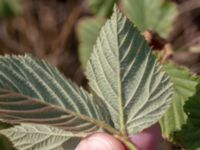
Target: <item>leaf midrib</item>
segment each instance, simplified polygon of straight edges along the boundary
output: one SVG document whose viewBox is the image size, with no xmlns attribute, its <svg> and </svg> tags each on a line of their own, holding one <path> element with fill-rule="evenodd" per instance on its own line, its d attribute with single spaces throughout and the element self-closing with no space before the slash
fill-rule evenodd
<svg viewBox="0 0 200 150">
<path fill-rule="evenodd" d="M 94 119 L 82 114 L 75 112 L 72 111 L 68 109 L 63 109 L 63 108 L 56 105 L 54 105 L 50 103 L 45 103 L 45 100 L 40 100 L 36 98 L 33 98 L 31 97 L 20 93 L 14 92 L 10 90 L 3 90 L 4 92 L 6 91 L 11 94 L 12 92 L 12 94 L 16 94 L 16 96 L 19 95 L 21 97 L 28 98 L 26 99 L 31 99 L 36 102 L 41 104 L 50 106 L 50 107 L 58 110 L 62 112 L 67 114 L 71 114 L 73 116 L 77 117 L 82 120 L 90 122 L 90 123 L 95 125 L 98 126 L 98 127 L 108 131 L 109 132 L 116 135 L 119 135 L 119 132 L 114 128 L 105 122 L 103 121 Z"/>
<path fill-rule="evenodd" d="M 116 28 L 117 32 L 116 30 L 117 36 L 116 34 L 117 40 L 117 48 L 118 46 L 117 53 L 117 59 L 118 57 L 117 66 L 117 74 L 118 90 L 118 95 L 119 93 L 118 97 L 119 105 L 118 104 L 119 108 L 119 112 L 120 116 L 119 114 L 120 126 L 120 130 L 123 135 L 126 135 L 127 134 L 125 125 L 124 114 L 123 106 L 122 91 L 121 76 L 120 57 L 119 51 L 120 53 L 119 47 L 119 43 L 118 30 L 119 32 L 117 21 L 118 23 L 118 16 L 116 15 L 116 26 L 117 30 Z M 116 11 L 117 11 L 117 7 L 115 6 Z"/>
</svg>

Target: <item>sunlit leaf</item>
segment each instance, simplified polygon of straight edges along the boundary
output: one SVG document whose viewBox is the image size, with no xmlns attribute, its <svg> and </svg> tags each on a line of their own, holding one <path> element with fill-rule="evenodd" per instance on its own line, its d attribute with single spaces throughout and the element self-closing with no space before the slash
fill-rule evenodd
<svg viewBox="0 0 200 150">
<path fill-rule="evenodd" d="M 198 83 L 197 78 L 189 72 L 189 70 L 185 68 L 181 68 L 172 63 L 168 63 L 163 65 L 163 69 L 167 72 L 170 77 L 172 82 L 173 82 L 174 92 L 173 100 L 172 101 L 172 105 L 165 115 L 162 118 L 160 122 L 161 123 L 162 131 L 163 135 L 170 140 L 175 142 L 174 135 L 175 131 L 179 131 L 186 122 L 187 118 L 187 116 L 184 111 L 183 108 L 184 105 L 187 100 L 196 93 L 196 87 Z"/>
<path fill-rule="evenodd" d="M 153 124 L 162 116 L 170 105 L 170 103 L 172 92 L 171 84 L 167 75 L 162 71 L 145 40 L 140 34 L 137 28 L 134 27 L 132 23 L 115 8 L 115 11 L 110 20 L 109 19 L 101 30 L 89 62 L 87 65 L 86 73 L 89 83 L 92 88 L 103 101 L 109 110 L 116 128 L 125 134 L 127 132 L 130 134 L 136 133 Z"/>
</svg>

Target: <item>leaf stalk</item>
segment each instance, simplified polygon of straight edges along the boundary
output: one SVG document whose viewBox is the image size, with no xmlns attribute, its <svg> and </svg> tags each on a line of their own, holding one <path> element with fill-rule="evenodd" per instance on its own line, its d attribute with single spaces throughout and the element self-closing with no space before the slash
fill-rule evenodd
<svg viewBox="0 0 200 150">
<path fill-rule="evenodd" d="M 126 145 L 125 146 L 129 149 L 127 150 L 138 150 L 134 144 L 135 143 L 132 143 L 128 137 L 124 137 L 116 135 L 114 136 Z"/>
</svg>

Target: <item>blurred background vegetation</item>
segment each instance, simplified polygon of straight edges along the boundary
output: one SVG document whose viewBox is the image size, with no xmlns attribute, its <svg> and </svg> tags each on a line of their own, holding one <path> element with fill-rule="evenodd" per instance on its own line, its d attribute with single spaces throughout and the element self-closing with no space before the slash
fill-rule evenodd
<svg viewBox="0 0 200 150">
<path fill-rule="evenodd" d="M 59 68 L 64 73 L 66 77 L 70 78 L 80 85 L 87 87 L 87 82 L 83 75 L 84 67 L 94 44 L 99 31 L 106 19 L 111 15 L 114 4 L 118 4 L 120 8 L 135 24 L 144 34 L 151 47 L 156 51 L 163 51 L 167 58 L 173 60 L 175 63 L 187 66 L 196 74 L 200 74 L 200 0 L 0 0 L 0 54 L 19 54 L 30 53 L 35 56 L 45 59 Z M 10 143 L 1 137 L 0 144 L 0 150 L 12 150 Z M 9 126 L 1 122 L 0 129 Z"/>
</svg>

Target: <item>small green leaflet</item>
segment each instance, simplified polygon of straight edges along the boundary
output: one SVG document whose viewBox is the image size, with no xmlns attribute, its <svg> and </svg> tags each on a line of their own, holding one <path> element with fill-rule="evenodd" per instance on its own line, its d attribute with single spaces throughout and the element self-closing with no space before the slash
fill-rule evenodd
<svg viewBox="0 0 200 150">
<path fill-rule="evenodd" d="M 24 124 L 20 125 L 18 125 L 9 129 L 7 129 L 0 131 L 0 133 L 8 137 L 14 144 L 15 148 L 19 149 L 20 150 L 71 150 L 79 143 L 80 139 L 83 135 L 69 133 L 64 131 L 57 128 L 51 127 L 44 125 Z M 64 148 L 63 144 L 68 142 L 68 146 Z"/>
<path fill-rule="evenodd" d="M 139 32 L 127 18 L 121 14 L 117 8 L 115 8 L 114 13 L 101 30 L 92 54 L 86 69 L 86 74 L 91 87 L 104 102 L 110 112 L 115 127 L 123 133 L 121 134 L 131 134 L 136 133 L 148 127 L 158 121 L 158 120 L 165 112 L 170 105 L 170 103 L 172 92 L 171 84 L 168 77 L 161 69 L 151 52 L 151 50 L 146 42 Z"/>
<path fill-rule="evenodd" d="M 180 130 L 181 130 L 182 126 L 186 123 L 187 117 L 183 109 L 183 107 L 186 101 L 188 101 L 191 96 L 195 95 L 196 91 L 196 87 L 198 83 L 198 81 L 197 77 L 196 77 L 190 73 L 188 69 L 182 67 L 178 67 L 174 64 L 173 63 L 163 64 L 163 68 L 167 73 L 170 77 L 172 82 L 173 82 L 174 92 L 172 103 L 172 104 L 169 110 L 165 114 L 160 121 L 162 129 L 162 134 L 163 132 L 164 137 L 168 138 L 170 141 L 177 142 L 174 136 L 174 133 Z"/>
<path fill-rule="evenodd" d="M 0 57 L 0 115 L 3 120 L 10 123 L 35 123 L 32 125 L 23 124 L 20 126 L 0 131 L 11 139 L 15 146 L 25 145 L 30 146 L 29 139 L 23 138 L 16 140 L 9 135 L 14 134 L 16 135 L 23 130 L 25 136 L 36 137 L 36 136 L 49 138 L 49 135 L 40 134 L 42 131 L 46 133 L 48 129 L 55 135 L 50 138 L 59 149 L 65 139 L 68 143 L 73 138 L 79 141 L 79 136 L 84 137 L 93 132 L 102 131 L 115 135 L 124 142 L 130 150 L 135 150 L 135 147 L 128 141 L 128 135 L 139 132 L 157 122 L 170 106 L 172 94 L 172 85 L 167 74 L 162 70 L 152 53 L 144 38 L 128 19 L 120 13 L 118 9 L 115 7 L 113 15 L 102 28 L 87 66 L 86 74 L 89 81 L 90 86 L 99 97 L 95 98 L 90 94 L 69 80 L 64 79 L 57 69 L 52 66 L 45 61 L 37 59 L 27 55 L 23 56 L 8 56 Z M 34 146 L 42 150 L 40 143 L 36 140 Z M 44 140 L 43 143 L 47 145 L 49 141 Z M 62 129 L 64 134 L 59 135 Z M 37 130 L 39 134 L 32 133 Z M 45 126 L 37 125 L 34 124 L 42 124 Z M 59 138 L 63 139 L 58 142 Z"/>
</svg>

